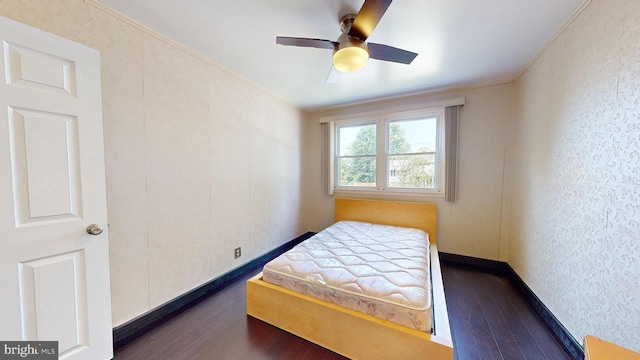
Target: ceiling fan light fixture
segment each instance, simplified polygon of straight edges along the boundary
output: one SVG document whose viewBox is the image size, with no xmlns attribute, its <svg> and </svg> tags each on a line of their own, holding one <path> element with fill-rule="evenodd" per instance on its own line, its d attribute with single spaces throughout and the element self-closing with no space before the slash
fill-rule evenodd
<svg viewBox="0 0 640 360">
<path fill-rule="evenodd" d="M 418 54 L 386 45 L 366 42 L 393 0 L 365 0 L 357 14 L 346 14 L 340 18 L 340 29 L 342 33 L 336 41 L 312 38 L 287 37 L 277 36 L 276 43 L 281 45 L 329 49 L 333 50 L 333 65 L 330 75 L 338 72 L 357 72 L 366 66 L 370 57 L 377 60 L 406 64 L 410 64 Z M 326 82 L 336 82 L 328 80 L 336 78 L 331 76 Z"/>
<path fill-rule="evenodd" d="M 339 47 L 334 51 L 333 58 L 333 64 L 336 69 L 341 72 L 355 72 L 360 70 L 366 66 L 369 58 L 368 46 L 362 41 L 355 39 L 349 38 L 348 41 L 341 41 Z"/>
</svg>

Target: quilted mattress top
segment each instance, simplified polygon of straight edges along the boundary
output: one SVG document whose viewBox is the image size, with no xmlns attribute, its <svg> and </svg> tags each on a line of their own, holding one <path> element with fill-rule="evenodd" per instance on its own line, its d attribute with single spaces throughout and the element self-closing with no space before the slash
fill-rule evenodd
<svg viewBox="0 0 640 360">
<path fill-rule="evenodd" d="M 341 221 L 324 230 L 267 264 L 264 269 L 265 273 L 270 272 L 280 277 L 285 276 L 317 286 L 368 298 L 413 310 L 426 310 L 431 308 L 429 270 L 429 245 L 428 234 L 422 230 L 350 221 Z"/>
</svg>

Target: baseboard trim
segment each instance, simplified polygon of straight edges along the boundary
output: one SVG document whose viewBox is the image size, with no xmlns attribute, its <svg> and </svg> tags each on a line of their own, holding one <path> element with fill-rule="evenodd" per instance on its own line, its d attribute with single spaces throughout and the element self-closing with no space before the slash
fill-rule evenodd
<svg viewBox="0 0 640 360">
<path fill-rule="evenodd" d="M 455 254 L 439 252 L 440 261 L 441 263 L 453 266 L 464 267 L 485 272 L 494 273 L 498 275 L 505 276 L 510 270 L 510 266 L 505 262 L 498 261 L 479 258 Z"/>
<path fill-rule="evenodd" d="M 441 263 L 448 265 L 468 268 L 480 271 L 493 273 L 507 278 L 522 295 L 529 305 L 539 317 L 545 325 L 564 347 L 568 354 L 576 360 L 580 360 L 584 359 L 584 349 L 579 343 L 526 284 L 508 263 L 500 261 L 491 260 L 441 252 L 439 255 Z"/>
<path fill-rule="evenodd" d="M 512 267 L 508 265 L 509 271 L 509 278 L 516 288 L 523 294 L 525 299 L 543 321 L 545 324 L 564 346 L 566 351 L 576 360 L 580 360 L 584 359 L 584 348 L 580 344 L 544 304 L 535 294 L 513 269 Z"/>
<path fill-rule="evenodd" d="M 308 232 L 248 262 L 243 265 L 224 274 L 195 289 L 192 290 L 154 309 L 113 329 L 113 343 L 114 351 L 116 351 L 144 334 L 158 325 L 177 315 L 207 297 L 215 293 L 234 281 L 239 278 L 262 267 L 269 261 L 303 241 L 316 234 L 312 232 Z"/>
</svg>

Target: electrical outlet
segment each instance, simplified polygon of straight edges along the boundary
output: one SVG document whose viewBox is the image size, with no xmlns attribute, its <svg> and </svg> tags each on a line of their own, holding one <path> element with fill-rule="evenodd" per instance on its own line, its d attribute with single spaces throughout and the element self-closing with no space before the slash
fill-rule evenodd
<svg viewBox="0 0 640 360">
<path fill-rule="evenodd" d="M 241 255 L 241 247 L 239 247 L 234 249 L 234 256 L 235 258 L 239 258 Z"/>
</svg>

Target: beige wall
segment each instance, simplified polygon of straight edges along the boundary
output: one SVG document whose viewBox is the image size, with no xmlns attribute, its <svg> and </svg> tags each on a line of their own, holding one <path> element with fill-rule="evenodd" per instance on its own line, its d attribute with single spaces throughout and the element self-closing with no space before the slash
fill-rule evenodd
<svg viewBox="0 0 640 360">
<path fill-rule="evenodd" d="M 321 182 L 319 113 L 309 116 L 231 74 L 81 0 L 0 0 L 0 14 L 96 48 L 102 52 L 103 100 L 111 250 L 114 325 L 121 324 L 273 248 L 307 230 L 318 231 L 333 222 L 333 198 L 324 195 Z M 637 0 L 594 1 L 517 82 L 349 107 L 340 111 L 364 111 L 392 105 L 463 96 L 467 99 L 461 115 L 459 200 L 451 205 L 439 199 L 439 246 L 441 251 L 507 261 L 578 340 L 588 332 L 639 350 L 640 292 L 640 115 L 638 97 L 640 74 L 640 8 Z M 232 259 L 232 248 L 243 246 L 241 261 Z M 511 145 L 505 174 L 505 147 Z"/>
<path fill-rule="evenodd" d="M 312 231 L 319 231 L 334 221 L 333 197 L 325 195 L 322 182 L 320 128 L 317 117 L 371 111 L 394 106 L 424 103 L 462 96 L 466 97 L 466 102 L 460 114 L 458 200 L 453 203 L 446 203 L 441 197 L 426 201 L 438 203 L 438 246 L 440 251 L 498 260 L 507 255 L 500 252 L 506 248 L 506 244 L 501 244 L 501 221 L 503 172 L 505 157 L 507 132 L 512 108 L 512 87 L 509 83 L 428 95 L 414 96 L 398 99 L 336 109 L 317 113 L 309 117 L 311 124 L 307 139 L 308 147 L 307 162 L 315 165 L 308 169 L 309 199 L 309 223 Z"/>
<path fill-rule="evenodd" d="M 640 352 L 640 218 L 640 3 L 636 0 L 593 0 L 577 19 L 570 25 L 514 85 L 515 108 L 509 176 L 511 188 L 509 222 L 509 263 L 580 343 L 585 334 L 594 334 Z"/>
<path fill-rule="evenodd" d="M 108 204 L 110 231 L 113 324 L 119 325 L 304 233 L 308 227 L 303 217 L 302 148 L 306 122 L 302 112 L 220 68 L 80 0 L 0 1 L 0 14 L 98 49 L 102 55 L 102 81 Z M 233 248 L 242 246 L 243 254 L 239 260 L 233 260 Z"/>
</svg>

